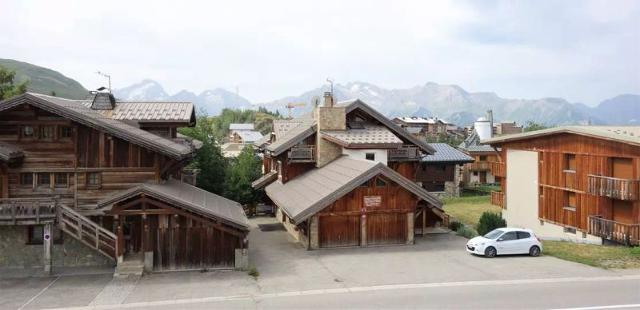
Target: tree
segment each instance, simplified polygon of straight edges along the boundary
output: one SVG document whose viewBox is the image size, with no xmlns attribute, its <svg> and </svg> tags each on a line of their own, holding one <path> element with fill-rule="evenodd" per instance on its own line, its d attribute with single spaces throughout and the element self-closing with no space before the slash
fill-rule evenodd
<svg viewBox="0 0 640 310">
<path fill-rule="evenodd" d="M 255 154 L 253 147 L 248 144 L 241 152 L 237 158 L 232 161 L 228 167 L 225 193 L 225 197 L 241 203 L 243 205 L 255 206 L 262 196 L 262 192 L 253 189 L 251 185 L 252 182 L 261 176 L 261 161 Z"/>
<path fill-rule="evenodd" d="M 15 77 L 15 72 L 4 68 L 0 66 L 0 100 L 4 100 L 24 93 L 27 91 L 27 83 L 26 81 L 17 85 L 16 85 L 14 81 Z"/>
<path fill-rule="evenodd" d="M 527 132 L 540 130 L 548 128 L 548 127 L 542 124 L 532 121 L 527 121 L 527 122 L 524 128 L 524 131 Z"/>
<path fill-rule="evenodd" d="M 502 217 L 500 213 L 488 212 L 484 212 L 481 216 L 477 225 L 476 229 L 479 235 L 484 235 L 493 230 L 497 228 L 506 227 L 506 221 Z"/>
</svg>

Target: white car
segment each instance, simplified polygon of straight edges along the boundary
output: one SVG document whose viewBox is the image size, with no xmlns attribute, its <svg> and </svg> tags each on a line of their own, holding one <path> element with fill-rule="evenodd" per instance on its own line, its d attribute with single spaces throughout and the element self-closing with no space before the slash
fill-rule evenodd
<svg viewBox="0 0 640 310">
<path fill-rule="evenodd" d="M 490 232 L 483 236 L 476 237 L 469 240 L 466 246 L 467 252 L 488 257 L 495 257 L 496 255 L 517 254 L 528 254 L 531 256 L 539 256 L 542 251 L 542 245 L 540 241 L 530 229 L 512 228 L 499 228 Z"/>
</svg>

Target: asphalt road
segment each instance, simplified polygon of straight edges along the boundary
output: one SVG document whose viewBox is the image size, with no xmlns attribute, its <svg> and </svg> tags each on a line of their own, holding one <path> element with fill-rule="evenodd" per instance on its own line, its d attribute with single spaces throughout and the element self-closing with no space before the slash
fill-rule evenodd
<svg viewBox="0 0 640 310">
<path fill-rule="evenodd" d="M 360 287 L 346 289 L 295 291 L 279 294 L 270 294 L 216 298 L 187 299 L 153 303 L 127 304 L 126 308 L 155 309 L 333 309 L 503 309 L 640 309 L 640 276 L 627 277 L 569 278 L 498 281 L 476 281 Z"/>
</svg>

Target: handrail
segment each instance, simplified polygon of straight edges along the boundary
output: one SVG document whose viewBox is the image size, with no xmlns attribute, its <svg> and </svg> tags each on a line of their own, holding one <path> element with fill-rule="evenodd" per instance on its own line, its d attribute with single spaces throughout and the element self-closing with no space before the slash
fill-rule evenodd
<svg viewBox="0 0 640 310">
<path fill-rule="evenodd" d="M 640 245 L 640 223 L 632 224 L 621 223 L 616 221 L 603 218 L 598 215 L 588 216 L 588 233 L 594 235 L 610 240 L 626 244 L 627 245 Z"/>
<path fill-rule="evenodd" d="M 593 195 L 603 196 L 623 200 L 638 200 L 640 197 L 640 180 L 636 179 L 627 179 L 604 176 L 589 174 L 587 178 L 587 192 Z"/>
<path fill-rule="evenodd" d="M 47 198 L 4 198 L 0 199 L 0 222 L 9 222 L 13 225 L 23 225 L 38 224 L 55 220 L 56 216 L 56 205 L 57 197 L 53 198 L 49 197 Z"/>
<path fill-rule="evenodd" d="M 107 257 L 114 259 L 118 257 L 118 240 L 116 235 L 110 231 L 104 228 L 72 209 L 63 205 L 58 205 L 58 221 L 61 229 L 86 245 L 93 248 Z"/>
</svg>

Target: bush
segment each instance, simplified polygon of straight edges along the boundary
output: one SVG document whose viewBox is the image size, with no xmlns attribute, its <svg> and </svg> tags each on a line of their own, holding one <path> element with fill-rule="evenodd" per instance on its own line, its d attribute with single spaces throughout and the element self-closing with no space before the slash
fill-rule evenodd
<svg viewBox="0 0 640 310">
<path fill-rule="evenodd" d="M 463 226 L 463 224 L 457 221 L 451 221 L 449 224 L 448 228 L 453 231 L 458 231 L 459 228 Z"/>
<path fill-rule="evenodd" d="M 472 229 L 463 225 L 461 225 L 458 229 L 456 234 L 459 236 L 466 237 L 464 238 L 470 239 L 477 236 L 478 234 Z"/>
<path fill-rule="evenodd" d="M 257 279 L 258 278 L 260 274 L 256 267 L 251 267 L 248 271 L 247 273 L 255 279 Z"/>
<path fill-rule="evenodd" d="M 481 216 L 477 225 L 476 229 L 479 235 L 484 235 L 493 230 L 497 228 L 506 227 L 506 221 L 501 217 L 501 213 L 484 212 Z"/>
</svg>

